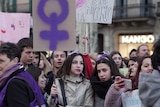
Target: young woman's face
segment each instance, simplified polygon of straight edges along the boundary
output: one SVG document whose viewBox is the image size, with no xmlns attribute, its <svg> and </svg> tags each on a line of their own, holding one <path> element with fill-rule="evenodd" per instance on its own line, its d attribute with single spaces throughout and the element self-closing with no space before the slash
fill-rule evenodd
<svg viewBox="0 0 160 107">
<path fill-rule="evenodd" d="M 128 65 L 128 69 L 131 70 L 136 62 L 137 61 L 129 60 Z"/>
<path fill-rule="evenodd" d="M 39 64 L 39 68 L 43 69 L 45 67 L 44 60 L 42 58 L 41 56 Z"/>
<path fill-rule="evenodd" d="M 84 66 L 83 58 L 79 55 L 80 56 L 75 56 L 73 59 L 71 66 L 71 70 L 70 75 L 73 76 L 78 76 L 82 73 Z"/>
<path fill-rule="evenodd" d="M 44 77 L 44 72 L 42 72 L 38 79 L 38 84 L 41 89 L 44 90 L 44 89 L 46 85 L 47 80 L 45 76 Z"/>
<path fill-rule="evenodd" d="M 53 58 L 54 56 L 53 61 L 53 66 L 57 68 L 61 68 L 66 58 L 66 55 L 64 51 L 54 51 L 54 54 Z"/>
<path fill-rule="evenodd" d="M 131 66 L 129 70 L 130 73 L 130 77 L 134 77 L 136 74 L 138 67 L 138 63 L 136 61 L 133 66 Z"/>
<path fill-rule="evenodd" d="M 96 62 L 96 61 L 91 58 L 91 63 L 93 68 L 95 68 Z"/>
<path fill-rule="evenodd" d="M 144 72 L 148 73 L 152 73 L 153 69 L 151 58 L 145 58 L 142 63 L 141 67 L 141 71 Z"/>
<path fill-rule="evenodd" d="M 101 64 L 97 64 L 97 68 L 98 76 L 101 82 L 102 81 L 106 81 L 110 79 L 111 77 L 111 69 L 110 68 L 107 64 L 103 63 L 99 63 Z"/>
<path fill-rule="evenodd" d="M 122 63 L 122 59 L 120 55 L 118 54 L 116 54 L 112 56 L 112 58 L 116 64 L 119 69 Z"/>
</svg>

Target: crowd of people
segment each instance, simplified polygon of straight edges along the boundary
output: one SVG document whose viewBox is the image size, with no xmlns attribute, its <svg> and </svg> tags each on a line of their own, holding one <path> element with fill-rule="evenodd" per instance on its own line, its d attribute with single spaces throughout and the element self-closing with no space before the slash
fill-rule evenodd
<svg viewBox="0 0 160 107">
<path fill-rule="evenodd" d="M 138 90 L 138 96 L 141 102 L 141 107 L 159 107 L 160 103 L 160 94 L 158 94 L 160 79 L 160 39 L 155 42 L 153 48 L 153 54 L 150 55 L 150 51 L 147 45 L 143 44 L 136 49 L 132 49 L 128 54 L 129 58 L 123 58 L 119 51 L 113 51 L 110 53 L 103 52 L 97 53 L 86 53 L 84 54 L 77 51 L 73 51 L 69 52 L 65 51 L 53 51 L 51 55 L 47 56 L 47 52 L 43 51 L 33 51 L 33 42 L 31 38 L 22 38 L 17 44 L 8 42 L 1 44 L 0 49 L 0 107 L 127 107 L 123 105 L 124 100 L 122 96 L 124 93 L 131 92 Z M 131 80 L 131 88 L 126 87 L 126 80 Z"/>
</svg>

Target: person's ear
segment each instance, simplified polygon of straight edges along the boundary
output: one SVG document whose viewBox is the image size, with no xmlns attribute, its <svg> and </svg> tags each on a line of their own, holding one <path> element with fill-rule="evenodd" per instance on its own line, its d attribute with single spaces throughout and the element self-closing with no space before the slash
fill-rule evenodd
<svg viewBox="0 0 160 107">
<path fill-rule="evenodd" d="M 19 59 L 20 58 L 16 57 L 12 60 L 14 63 L 18 63 L 19 61 Z"/>
</svg>

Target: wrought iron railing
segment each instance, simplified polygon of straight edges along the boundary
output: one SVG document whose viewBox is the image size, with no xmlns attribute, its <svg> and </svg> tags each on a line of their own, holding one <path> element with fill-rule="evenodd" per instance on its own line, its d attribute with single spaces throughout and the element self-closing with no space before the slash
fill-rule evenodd
<svg viewBox="0 0 160 107">
<path fill-rule="evenodd" d="M 156 13 L 155 10 L 156 10 L 155 8 L 155 4 L 128 4 L 130 5 L 116 6 L 114 8 L 113 15 L 113 19 L 118 19 L 133 18 L 139 18 L 150 17 L 154 17 Z"/>
</svg>

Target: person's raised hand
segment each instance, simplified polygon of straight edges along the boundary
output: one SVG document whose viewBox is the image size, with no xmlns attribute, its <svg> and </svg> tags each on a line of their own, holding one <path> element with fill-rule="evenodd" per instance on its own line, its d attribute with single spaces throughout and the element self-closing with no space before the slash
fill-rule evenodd
<svg viewBox="0 0 160 107">
<path fill-rule="evenodd" d="M 124 87 L 125 85 L 124 79 L 119 76 L 116 76 L 114 83 L 114 86 L 116 90 L 118 90 Z"/>
<path fill-rule="evenodd" d="M 54 83 L 51 88 L 51 93 L 50 93 L 53 97 L 58 95 L 57 87 Z"/>
</svg>

